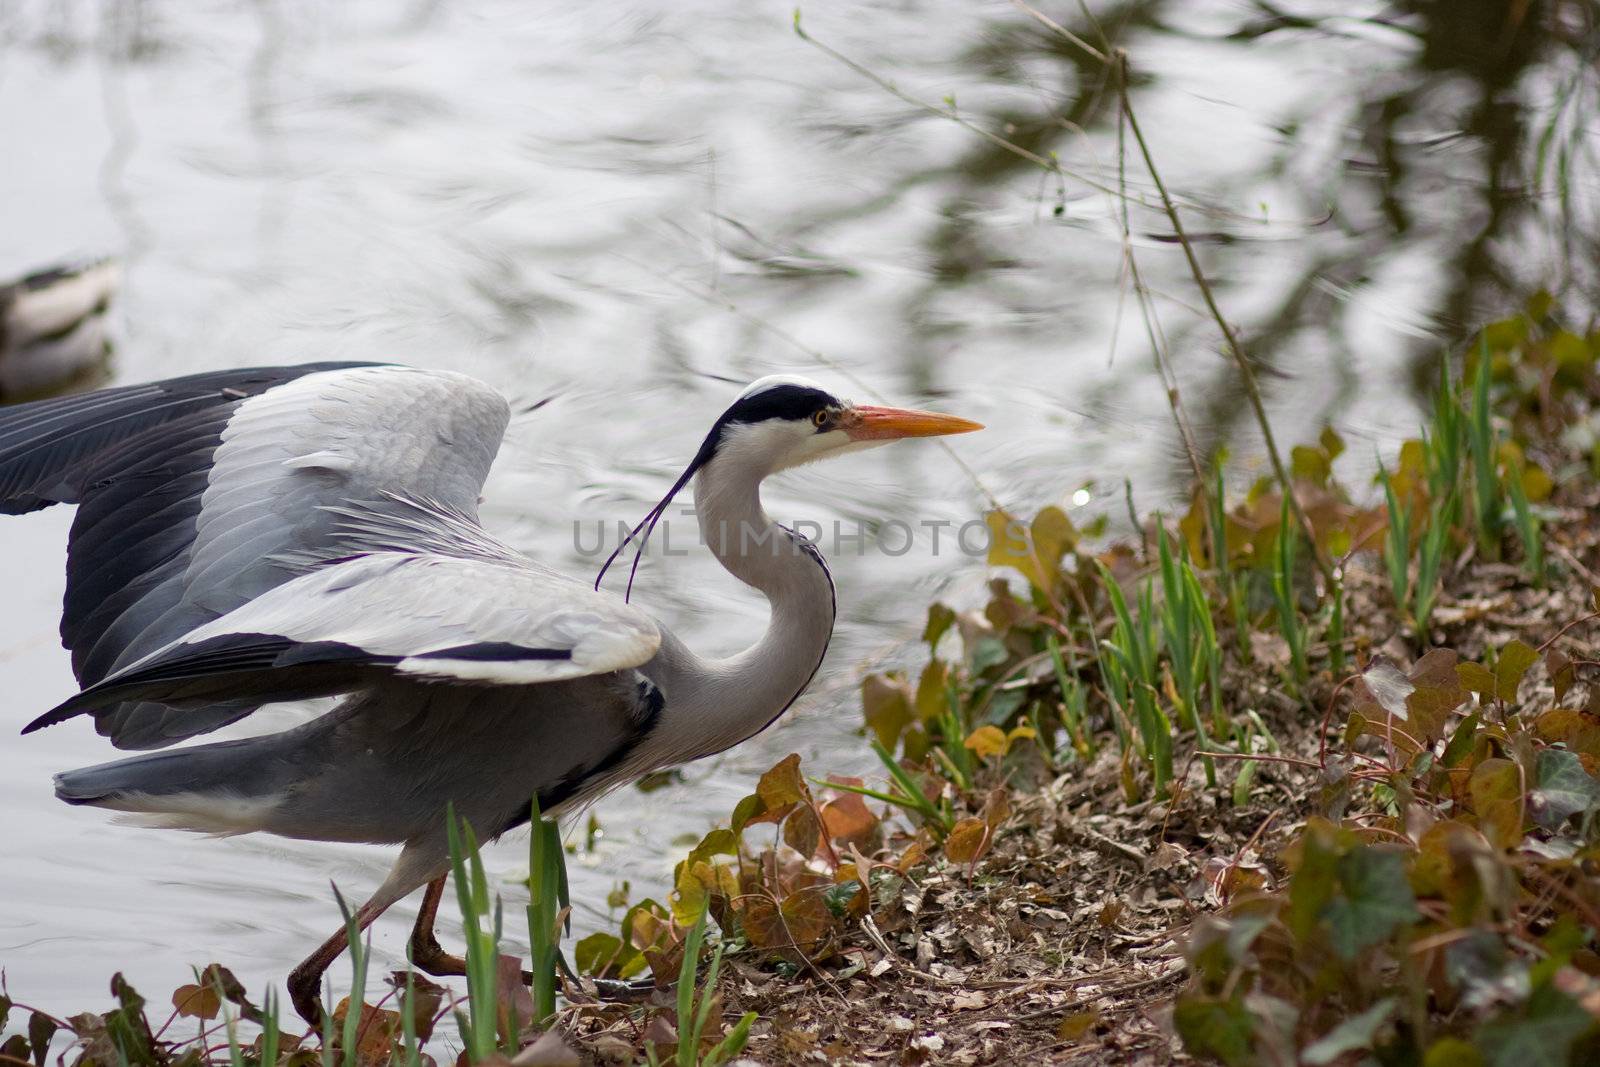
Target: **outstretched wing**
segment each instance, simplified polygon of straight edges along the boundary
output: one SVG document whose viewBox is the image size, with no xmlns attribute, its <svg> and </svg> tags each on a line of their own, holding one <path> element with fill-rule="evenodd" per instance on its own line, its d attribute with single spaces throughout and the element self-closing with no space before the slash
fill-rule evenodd
<svg viewBox="0 0 1600 1067">
<path fill-rule="evenodd" d="M 325 564 L 274 589 L 102 680 L 26 727 L 28 732 L 110 703 L 142 699 L 178 708 L 246 695 L 259 702 L 323 695 L 353 689 L 374 672 L 460 684 L 527 685 L 605 673 L 642 665 L 656 653 L 661 637 L 651 618 L 614 597 L 517 559 L 461 558 L 387 550 Z"/>
<path fill-rule="evenodd" d="M 0 512 L 21 513 L 60 502 L 80 504 L 69 542 L 68 579 L 61 631 L 79 681 L 87 687 L 305 572 L 306 562 L 338 555 L 352 506 L 370 519 L 362 528 L 372 530 L 387 516 L 402 537 L 422 501 L 476 532 L 477 498 L 510 414 L 502 396 L 467 376 L 389 365 L 315 364 L 221 372 L 0 408 Z M 236 720 L 264 701 L 243 695 L 198 713 L 172 714 L 162 708 L 115 704 L 97 712 L 97 728 L 123 749 L 159 747 Z"/>
</svg>

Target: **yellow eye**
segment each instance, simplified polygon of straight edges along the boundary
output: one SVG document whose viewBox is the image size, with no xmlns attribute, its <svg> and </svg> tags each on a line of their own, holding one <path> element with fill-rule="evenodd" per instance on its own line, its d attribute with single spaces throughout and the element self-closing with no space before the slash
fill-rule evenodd
<svg viewBox="0 0 1600 1067">
<path fill-rule="evenodd" d="M 826 426 L 831 416 L 831 412 L 826 409 L 820 409 L 812 415 L 811 421 L 819 430 Z"/>
</svg>

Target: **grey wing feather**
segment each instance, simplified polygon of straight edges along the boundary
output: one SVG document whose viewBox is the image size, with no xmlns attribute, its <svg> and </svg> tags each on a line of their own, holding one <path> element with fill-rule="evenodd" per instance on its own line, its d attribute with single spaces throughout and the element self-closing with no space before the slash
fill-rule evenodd
<svg viewBox="0 0 1600 1067">
<path fill-rule="evenodd" d="M 68 585 L 61 632 L 81 684 L 88 687 L 304 572 L 308 565 L 349 553 L 350 517 L 339 512 L 356 501 L 370 528 L 389 516 L 426 527 L 441 513 L 477 530 L 477 499 L 510 414 L 504 399 L 486 385 L 460 375 L 385 365 L 325 364 L 222 372 L 0 409 L 0 512 L 19 513 L 58 502 L 80 503 L 69 544 Z M 97 727 L 120 747 L 158 747 L 224 724 L 252 711 L 263 700 L 243 694 L 204 711 L 178 714 L 140 703 L 106 707 L 97 714 Z"/>
<path fill-rule="evenodd" d="M 154 700 L 174 707 L 229 699 L 243 692 L 262 702 L 342 692 L 357 687 L 372 670 L 424 682 L 506 686 L 539 684 L 614 672 L 642 665 L 657 652 L 661 635 L 650 617 L 611 595 L 517 560 L 471 559 L 388 551 L 324 565 L 269 592 L 117 672 L 32 723 L 30 732 L 111 701 Z"/>
</svg>

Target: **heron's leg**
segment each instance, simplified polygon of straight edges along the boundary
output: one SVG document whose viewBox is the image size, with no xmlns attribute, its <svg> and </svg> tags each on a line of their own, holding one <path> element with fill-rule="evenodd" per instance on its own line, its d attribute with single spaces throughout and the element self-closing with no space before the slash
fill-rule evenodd
<svg viewBox="0 0 1600 1067">
<path fill-rule="evenodd" d="M 433 929 L 446 884 L 446 876 L 441 876 L 427 885 L 410 941 L 411 962 L 423 972 L 434 977 L 458 976 L 466 974 L 465 962 L 462 958 L 445 952 L 437 940 Z M 606 1000 L 641 1000 L 654 989 L 654 983 L 649 980 L 630 982 L 607 979 L 594 979 L 599 997 Z M 557 952 L 557 967 L 574 986 L 580 985 L 578 976 L 569 965 L 564 952 Z M 533 974 L 525 970 L 521 972 L 522 982 L 532 985 Z"/>
<path fill-rule="evenodd" d="M 357 930 L 362 932 L 393 904 L 416 889 L 438 878 L 444 865 L 438 842 L 430 839 L 408 842 L 385 880 L 355 914 Z M 335 933 L 291 972 L 287 984 L 293 1006 L 299 1015 L 315 1028 L 321 1026 L 324 1012 L 320 997 L 323 976 L 331 964 L 349 945 L 347 928 L 342 925 Z"/>
<path fill-rule="evenodd" d="M 321 1026 L 324 1010 L 320 996 L 323 976 L 332 963 L 349 945 L 347 928 L 342 927 L 295 968 L 287 978 L 287 986 L 294 1009 L 314 1029 Z M 360 907 L 355 916 L 359 930 L 365 930 L 394 901 L 385 898 L 381 891 Z"/>
<path fill-rule="evenodd" d="M 442 875 L 427 884 L 416 922 L 411 935 L 409 949 L 412 963 L 423 972 L 434 977 L 465 975 L 465 959 L 445 952 L 435 936 L 433 928 L 448 876 Z"/>
</svg>

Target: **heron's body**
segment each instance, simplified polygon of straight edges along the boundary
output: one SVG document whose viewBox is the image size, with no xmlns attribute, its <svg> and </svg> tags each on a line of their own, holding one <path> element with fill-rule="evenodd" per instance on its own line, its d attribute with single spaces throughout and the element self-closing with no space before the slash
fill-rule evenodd
<svg viewBox="0 0 1600 1067">
<path fill-rule="evenodd" d="M 820 664 L 834 622 L 833 585 L 820 555 L 762 512 L 758 484 L 773 470 L 885 438 L 975 428 L 944 416 L 844 406 L 810 384 L 765 380 L 726 411 L 673 491 L 695 477 L 696 510 L 706 542 L 728 570 L 771 602 L 768 630 L 748 650 L 724 660 L 703 660 L 638 607 L 535 562 L 489 534 L 477 521 L 478 497 L 510 415 L 502 396 L 465 376 L 389 365 L 327 364 L 223 372 L 0 409 L 0 513 L 75 502 L 62 633 L 83 691 L 30 725 L 31 730 L 87 713 L 117 748 L 160 750 L 57 776 L 61 799 L 136 813 L 155 824 L 227 834 L 260 831 L 298 838 L 403 844 L 401 860 L 363 912 L 364 919 L 447 870 L 446 805 L 491 837 L 527 820 L 531 796 L 556 814 L 648 771 L 725 750 L 771 723 L 803 690 Z M 245 717 L 267 702 L 340 695 L 343 700 L 320 718 L 284 732 L 242 740 L 169 747 Z"/>
</svg>

